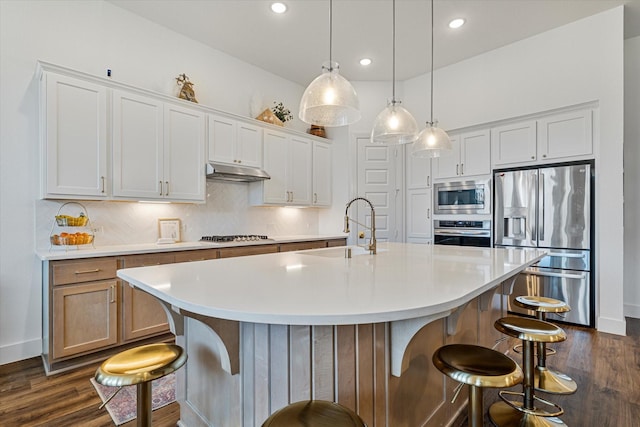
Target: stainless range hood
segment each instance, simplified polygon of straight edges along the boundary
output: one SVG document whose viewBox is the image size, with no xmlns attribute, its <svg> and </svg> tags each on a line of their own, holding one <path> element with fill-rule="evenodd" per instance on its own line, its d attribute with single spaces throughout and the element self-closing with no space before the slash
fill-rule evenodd
<svg viewBox="0 0 640 427">
<path fill-rule="evenodd" d="M 209 180 L 214 180 L 238 182 L 249 182 L 265 180 L 270 178 L 269 174 L 260 168 L 237 165 L 232 165 L 214 162 L 209 162 L 206 166 L 206 178 Z"/>
</svg>

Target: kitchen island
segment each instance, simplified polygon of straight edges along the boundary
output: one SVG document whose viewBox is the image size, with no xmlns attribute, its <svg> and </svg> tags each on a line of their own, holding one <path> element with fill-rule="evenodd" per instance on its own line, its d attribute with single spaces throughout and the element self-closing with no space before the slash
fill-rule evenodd
<svg viewBox="0 0 640 427">
<path fill-rule="evenodd" d="M 312 398 L 336 401 L 358 412 L 369 426 L 447 425 L 464 407 L 463 395 L 453 404 L 449 403 L 455 385 L 432 366 L 431 356 L 438 346 L 453 342 L 476 343 L 491 347 L 500 342 L 500 335 L 493 329 L 493 322 L 505 312 L 504 296 L 518 273 L 541 258 L 545 251 L 533 250 L 476 248 L 388 243 L 380 244 L 376 256 L 358 247 L 347 248 L 341 247 L 119 270 L 117 276 L 159 299 L 166 308 L 178 343 L 186 348 L 189 358 L 186 368 L 178 372 L 178 399 L 181 405 L 181 424 L 187 426 L 260 426 L 269 414 L 291 402 Z"/>
</svg>

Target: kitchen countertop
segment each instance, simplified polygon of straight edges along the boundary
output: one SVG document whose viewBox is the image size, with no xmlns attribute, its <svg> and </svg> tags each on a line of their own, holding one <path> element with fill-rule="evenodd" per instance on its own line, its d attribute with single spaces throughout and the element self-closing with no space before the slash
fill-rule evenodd
<svg viewBox="0 0 640 427">
<path fill-rule="evenodd" d="M 346 246 L 196 262 L 124 269 L 118 271 L 118 277 L 155 296 L 177 309 L 215 318 L 255 323 L 301 325 L 337 325 L 371 323 L 409 319 L 446 313 L 464 304 L 541 259 L 546 254 L 543 249 L 487 248 L 391 243 L 379 243 L 377 256 L 352 245 L 352 258 L 345 258 Z"/>
<path fill-rule="evenodd" d="M 53 246 L 50 248 L 40 249 L 36 250 L 36 255 L 44 261 L 74 259 L 124 255 L 167 252 L 204 249 L 212 249 L 229 247 L 263 245 L 320 240 L 345 239 L 348 236 L 344 234 L 337 235 L 304 235 L 282 236 L 271 237 L 267 240 L 261 241 L 239 242 L 207 242 L 199 241 L 168 244 L 145 243 L 141 244 L 120 245 L 100 246 L 65 250 L 65 248 Z"/>
</svg>

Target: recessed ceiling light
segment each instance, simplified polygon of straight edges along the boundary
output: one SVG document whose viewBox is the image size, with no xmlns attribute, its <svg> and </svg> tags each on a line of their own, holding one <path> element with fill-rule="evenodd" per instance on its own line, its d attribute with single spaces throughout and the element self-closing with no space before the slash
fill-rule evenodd
<svg viewBox="0 0 640 427">
<path fill-rule="evenodd" d="M 271 4 L 271 10 L 275 13 L 281 14 L 287 11 L 287 6 L 283 3 L 279 2 L 275 2 Z"/>
<path fill-rule="evenodd" d="M 450 21 L 449 26 L 450 28 L 454 29 L 459 28 L 466 23 L 465 19 L 461 18 L 457 18 Z"/>
<path fill-rule="evenodd" d="M 366 66 L 370 65 L 372 62 L 372 60 L 368 58 L 364 58 L 359 61 L 361 65 Z"/>
</svg>

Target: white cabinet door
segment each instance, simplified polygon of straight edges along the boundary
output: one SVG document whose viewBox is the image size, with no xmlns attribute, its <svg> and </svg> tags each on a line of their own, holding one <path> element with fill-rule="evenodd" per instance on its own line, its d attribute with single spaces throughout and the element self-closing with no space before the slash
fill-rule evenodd
<svg viewBox="0 0 640 427">
<path fill-rule="evenodd" d="M 237 127 L 236 152 L 236 158 L 239 163 L 245 166 L 262 167 L 262 157 L 263 135 L 262 127 L 242 122 L 238 122 Z"/>
<path fill-rule="evenodd" d="M 41 134 L 43 154 L 42 198 L 74 198 L 97 199 L 106 198 L 108 194 L 107 183 L 107 91 L 104 87 L 73 78 L 44 72 L 42 79 L 41 100 L 43 130 Z"/>
<path fill-rule="evenodd" d="M 449 136 L 452 144 L 452 148 L 451 152 L 442 154 L 440 157 L 434 159 L 433 163 L 434 169 L 434 178 L 439 179 L 452 178 L 456 178 L 459 176 L 460 162 L 460 136 Z"/>
<path fill-rule="evenodd" d="M 114 90 L 112 100 L 112 110 L 113 190 L 114 197 L 152 199 L 164 198 L 163 109 L 162 102 L 152 98 L 118 90 Z"/>
<path fill-rule="evenodd" d="M 330 144 L 317 141 L 313 141 L 313 180 L 313 206 L 325 207 L 332 205 L 332 149 Z"/>
<path fill-rule="evenodd" d="M 258 194 L 258 199 L 254 199 L 252 203 L 259 204 L 287 204 L 289 199 L 288 180 L 288 135 L 278 132 L 269 130 L 265 130 L 264 135 L 264 168 L 271 177 L 271 179 L 254 184 L 262 189 L 262 194 Z"/>
<path fill-rule="evenodd" d="M 406 233 L 407 241 L 416 241 L 412 239 L 432 239 L 432 219 L 431 202 L 432 200 L 431 189 L 423 188 L 425 189 L 409 189 L 407 192 L 406 207 L 407 205 L 406 216 Z"/>
<path fill-rule="evenodd" d="M 488 129 L 474 132 L 462 134 L 460 137 L 460 162 L 459 175 L 464 177 L 469 176 L 491 174 L 490 139 L 490 133 Z"/>
<path fill-rule="evenodd" d="M 536 121 L 530 120 L 531 121 L 519 122 L 497 127 L 491 129 L 491 149 L 493 165 L 498 166 L 516 163 L 532 163 L 536 161 L 537 152 L 536 145 Z"/>
<path fill-rule="evenodd" d="M 289 141 L 289 170 L 290 170 L 288 187 L 291 193 L 290 198 L 290 203 L 297 205 L 311 205 L 312 201 L 312 140 L 305 138 L 296 136 L 292 136 Z"/>
<path fill-rule="evenodd" d="M 165 103 L 164 124 L 164 184 L 163 189 L 165 197 L 172 200 L 191 201 L 205 201 L 205 154 L 204 150 L 205 132 L 205 115 L 200 111 Z"/>
<path fill-rule="evenodd" d="M 406 189 L 416 189 L 431 188 L 431 158 L 417 157 L 411 155 L 410 149 L 406 149 Z"/>
<path fill-rule="evenodd" d="M 538 150 L 540 160 L 556 159 L 570 157 L 590 155 L 593 153 L 593 148 L 592 137 L 593 133 L 592 126 L 592 110 L 579 110 L 542 118 L 538 120 Z"/>
<path fill-rule="evenodd" d="M 232 119 L 211 114 L 208 117 L 208 156 L 209 160 L 225 163 L 235 163 L 236 158 L 235 153 L 235 149 L 237 134 L 237 122 Z"/>
</svg>

